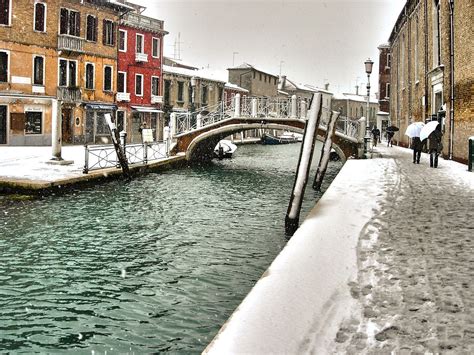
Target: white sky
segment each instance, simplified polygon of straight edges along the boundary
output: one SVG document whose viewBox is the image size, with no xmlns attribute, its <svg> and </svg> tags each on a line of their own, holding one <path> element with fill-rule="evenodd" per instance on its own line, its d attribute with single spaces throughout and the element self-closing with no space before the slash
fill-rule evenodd
<svg viewBox="0 0 474 355">
<path fill-rule="evenodd" d="M 377 46 L 387 41 L 394 24 L 406 0 L 217 0 L 131 0 L 147 7 L 145 14 L 165 21 L 165 29 L 170 33 L 165 37 L 164 54 L 173 57 L 179 32 L 181 41 L 180 48 L 181 59 L 201 67 L 224 70 L 233 64 L 233 52 L 238 52 L 235 56 L 235 65 L 247 62 L 272 73 L 279 74 L 281 65 L 283 74 L 298 82 L 320 86 L 327 80 L 330 84 L 330 90 L 338 92 L 355 91 L 356 82 L 363 83 L 365 92 L 366 75 L 363 62 L 369 57 L 375 61 L 374 70 L 371 77 L 372 93 L 377 92 L 378 53 Z"/>
</svg>

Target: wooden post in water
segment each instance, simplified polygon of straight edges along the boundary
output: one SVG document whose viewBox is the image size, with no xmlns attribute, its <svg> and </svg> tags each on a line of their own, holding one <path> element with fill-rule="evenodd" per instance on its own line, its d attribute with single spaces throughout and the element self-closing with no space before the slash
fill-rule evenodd
<svg viewBox="0 0 474 355">
<path fill-rule="evenodd" d="M 333 137 L 336 129 L 336 123 L 340 113 L 336 111 L 332 111 L 332 114 L 328 123 L 324 142 L 320 158 L 314 181 L 312 186 L 314 190 L 320 191 L 321 185 L 325 175 L 330 157 L 331 150 L 332 146 Z"/>
<path fill-rule="evenodd" d="M 116 151 L 117 157 L 122 168 L 123 175 L 127 180 L 131 180 L 131 176 L 128 165 L 128 162 L 126 158 L 125 152 L 119 143 L 119 136 L 114 122 L 112 122 L 111 115 L 107 113 L 104 116 L 109 127 L 111 132 L 111 136 L 114 147 Z"/>
<path fill-rule="evenodd" d="M 305 189 L 309 174 L 317 131 L 321 117 L 322 109 L 322 96 L 319 92 L 313 95 L 308 119 L 305 127 L 298 164 L 292 193 L 287 213 L 285 219 L 285 234 L 288 236 L 292 236 L 299 226 L 299 217 Z"/>
</svg>

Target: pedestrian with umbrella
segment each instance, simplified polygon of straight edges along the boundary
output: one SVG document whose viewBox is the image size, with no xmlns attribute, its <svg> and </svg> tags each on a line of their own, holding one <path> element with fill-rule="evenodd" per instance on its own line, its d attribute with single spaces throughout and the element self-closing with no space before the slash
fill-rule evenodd
<svg viewBox="0 0 474 355">
<path fill-rule="evenodd" d="M 420 137 L 429 138 L 429 144 L 428 144 L 430 156 L 430 167 L 434 168 L 438 168 L 438 157 L 440 153 L 441 153 L 443 149 L 442 138 L 441 126 L 438 121 L 432 121 L 425 125 L 420 133 Z"/>
<path fill-rule="evenodd" d="M 412 140 L 411 148 L 413 149 L 413 161 L 414 165 L 415 163 L 419 164 L 421 155 L 422 147 L 423 149 L 423 144 L 420 138 L 420 134 L 424 124 L 423 122 L 414 122 L 408 126 L 406 130 L 405 135 L 409 136 Z"/>
<path fill-rule="evenodd" d="M 372 132 L 373 138 L 373 146 L 375 147 L 377 146 L 377 142 L 380 140 L 380 130 L 378 128 L 374 126 L 371 132 Z"/>
<path fill-rule="evenodd" d="M 387 147 L 392 146 L 393 146 L 392 140 L 394 136 L 395 132 L 399 131 L 399 128 L 393 125 L 386 128 L 387 140 Z"/>
</svg>

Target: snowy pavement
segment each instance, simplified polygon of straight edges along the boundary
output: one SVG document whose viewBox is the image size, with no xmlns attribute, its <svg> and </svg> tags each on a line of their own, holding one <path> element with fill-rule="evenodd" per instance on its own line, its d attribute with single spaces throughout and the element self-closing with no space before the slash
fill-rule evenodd
<svg viewBox="0 0 474 355">
<path fill-rule="evenodd" d="M 366 160 L 349 160 L 307 218 L 208 347 L 204 353 L 279 353 L 416 354 L 435 353 L 474 354 L 474 294 L 472 290 L 474 255 L 472 246 L 474 233 L 474 173 L 468 172 L 466 165 L 440 159 L 438 170 L 429 168 L 429 155 L 423 153 L 420 165 L 412 163 L 412 151 L 404 148 L 379 146 L 374 149 L 374 158 Z"/>
</svg>

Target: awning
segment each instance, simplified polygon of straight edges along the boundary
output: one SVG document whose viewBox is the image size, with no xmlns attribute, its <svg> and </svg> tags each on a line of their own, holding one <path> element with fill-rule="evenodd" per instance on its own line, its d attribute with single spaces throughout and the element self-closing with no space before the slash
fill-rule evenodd
<svg viewBox="0 0 474 355">
<path fill-rule="evenodd" d="M 86 104 L 85 107 L 86 109 L 97 110 L 108 110 L 108 111 L 112 110 L 117 110 L 117 105 L 111 104 Z"/>
<path fill-rule="evenodd" d="M 133 110 L 140 112 L 149 113 L 163 113 L 163 111 L 152 107 L 138 106 L 131 106 Z"/>
</svg>

